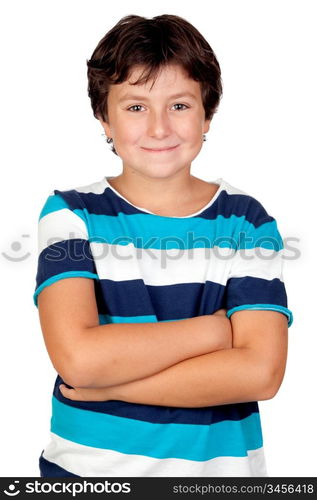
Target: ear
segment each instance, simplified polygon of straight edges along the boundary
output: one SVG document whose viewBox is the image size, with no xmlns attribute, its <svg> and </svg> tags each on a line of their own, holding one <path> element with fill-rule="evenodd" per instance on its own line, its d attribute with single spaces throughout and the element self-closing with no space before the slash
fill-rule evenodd
<svg viewBox="0 0 317 500">
<path fill-rule="evenodd" d="M 110 127 L 109 123 L 104 121 L 100 115 L 98 115 L 98 119 L 100 122 L 104 130 L 107 137 L 111 137 L 111 134 Z"/>
<path fill-rule="evenodd" d="M 208 132 L 210 127 L 211 119 L 207 120 L 205 120 L 204 125 L 203 133 L 207 133 Z"/>
</svg>

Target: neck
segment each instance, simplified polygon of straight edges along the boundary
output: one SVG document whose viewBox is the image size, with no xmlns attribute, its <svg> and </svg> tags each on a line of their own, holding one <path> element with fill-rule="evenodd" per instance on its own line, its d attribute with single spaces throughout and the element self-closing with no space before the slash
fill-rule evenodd
<svg viewBox="0 0 317 500">
<path fill-rule="evenodd" d="M 150 177 L 134 170 L 130 170 L 127 168 L 123 168 L 123 172 L 112 182 L 114 188 L 118 190 L 125 197 L 132 201 L 136 199 L 139 206 L 174 206 L 179 203 L 185 203 L 192 198 L 196 184 L 197 178 L 191 175 L 189 167 L 168 177 Z"/>
</svg>

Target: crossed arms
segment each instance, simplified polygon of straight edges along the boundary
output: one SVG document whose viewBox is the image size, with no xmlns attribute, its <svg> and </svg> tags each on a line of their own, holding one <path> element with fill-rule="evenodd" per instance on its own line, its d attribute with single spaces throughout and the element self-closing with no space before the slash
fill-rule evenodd
<svg viewBox="0 0 317 500">
<path fill-rule="evenodd" d="M 38 303 L 41 325 L 47 350 L 54 366 L 65 382 L 75 389 L 60 388 L 64 396 L 76 400 L 89 400 L 101 401 L 113 399 L 143 404 L 161 405 L 181 407 L 201 407 L 268 399 L 273 398 L 280 386 L 285 372 L 287 353 L 287 317 L 275 311 L 237 311 L 228 320 L 223 309 L 213 314 L 177 321 L 154 323 L 99 325 L 98 313 L 95 300 L 93 280 L 84 278 L 68 278 L 57 282 L 47 287 L 39 294 Z"/>
</svg>

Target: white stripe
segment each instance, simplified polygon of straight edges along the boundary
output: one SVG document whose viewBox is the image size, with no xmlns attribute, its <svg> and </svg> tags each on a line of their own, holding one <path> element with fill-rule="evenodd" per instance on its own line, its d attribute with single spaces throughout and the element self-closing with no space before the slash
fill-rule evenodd
<svg viewBox="0 0 317 500">
<path fill-rule="evenodd" d="M 204 283 L 208 280 L 225 286 L 227 281 L 231 277 L 236 277 L 248 275 L 265 279 L 281 278 L 281 252 L 275 252 L 275 257 L 267 261 L 267 257 L 272 255 L 273 250 L 265 249 L 250 249 L 237 251 L 235 256 L 233 249 L 220 247 L 185 249 L 187 250 L 171 249 L 167 250 L 135 248 L 132 242 L 127 245 L 110 245 L 106 243 L 91 242 L 90 246 L 98 274 L 100 278 L 118 281 L 141 279 L 148 285 L 168 285 L 180 283 Z M 250 261 L 244 257 L 253 257 Z M 244 255 L 239 254 L 244 251 Z"/>
<path fill-rule="evenodd" d="M 51 441 L 45 449 L 43 453 L 44 458 L 70 472 L 82 477 L 158 477 L 162 476 L 183 477 L 222 477 L 239 476 L 252 477 L 256 476 L 267 477 L 265 458 L 263 447 L 248 451 L 248 457 L 219 457 L 205 461 L 196 461 L 172 458 L 160 459 L 145 456 L 124 454 L 119 452 L 81 445 L 62 438 L 51 432 Z"/>
<path fill-rule="evenodd" d="M 282 257 L 283 249 L 276 253 L 270 249 L 260 248 L 239 250 L 234 254 L 233 249 L 223 247 L 182 249 L 169 249 L 165 250 L 136 248 L 132 243 L 125 245 L 110 245 L 106 243 L 91 242 L 90 246 L 100 279 L 107 279 L 118 281 L 142 279 L 145 284 L 156 286 L 183 283 L 203 283 L 207 280 L 225 286 L 227 281 L 231 277 L 241 277 L 246 275 L 271 280 L 278 277 L 283 282 L 282 271 Z M 88 239 L 87 227 L 83 220 L 71 210 L 66 208 L 45 215 L 39 222 L 38 237 L 38 250 L 39 254 L 48 246 L 59 241 L 77 238 Z"/>
<path fill-rule="evenodd" d="M 234 194 L 239 194 L 247 196 L 251 196 L 248 193 L 243 190 L 240 189 L 233 186 L 222 178 L 221 178 L 216 181 L 220 181 L 223 183 L 224 189 L 229 195 Z"/>
<path fill-rule="evenodd" d="M 102 194 L 106 188 L 107 184 L 105 177 L 104 176 L 101 180 L 87 185 L 74 188 L 77 192 L 87 193 Z"/>
<path fill-rule="evenodd" d="M 142 279 L 147 285 L 165 285 L 181 283 L 204 283 L 209 280 L 225 285 L 231 259 L 220 260 L 218 255 L 227 256 L 233 252 L 231 248 L 196 248 L 187 250 L 175 249 L 164 250 L 136 248 L 131 242 L 127 245 L 111 245 L 104 243 L 92 242 L 90 244 L 96 267 L 100 279 L 108 279 L 116 281 Z"/>
<path fill-rule="evenodd" d="M 38 252 L 39 254 L 48 246 L 54 243 L 65 240 L 78 238 L 83 239 L 88 239 L 88 235 L 86 225 L 84 221 L 70 209 L 65 208 L 49 213 L 40 219 L 38 227 Z"/>
<path fill-rule="evenodd" d="M 283 281 L 283 256 L 284 248 L 277 252 L 272 249 L 269 249 L 257 247 L 257 248 L 238 250 L 232 261 L 232 266 L 228 278 L 237 277 L 250 276 L 270 280 L 277 278 Z"/>
</svg>

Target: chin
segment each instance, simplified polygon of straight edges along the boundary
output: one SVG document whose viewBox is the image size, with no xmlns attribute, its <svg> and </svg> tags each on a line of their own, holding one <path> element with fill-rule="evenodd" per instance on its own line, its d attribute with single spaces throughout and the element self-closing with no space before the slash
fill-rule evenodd
<svg viewBox="0 0 317 500">
<path fill-rule="evenodd" d="M 154 179 L 167 179 L 172 177 L 178 173 L 183 170 L 185 170 L 190 167 L 178 166 L 168 167 L 163 165 L 159 166 L 159 165 L 155 168 L 151 168 L 145 169 L 141 172 L 145 175 Z"/>
</svg>

